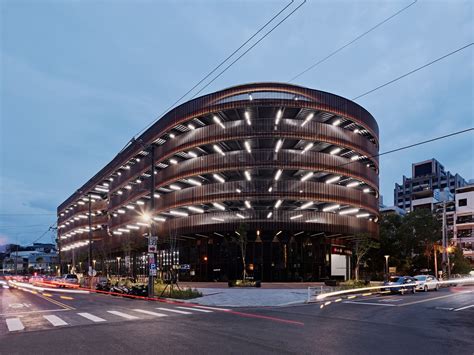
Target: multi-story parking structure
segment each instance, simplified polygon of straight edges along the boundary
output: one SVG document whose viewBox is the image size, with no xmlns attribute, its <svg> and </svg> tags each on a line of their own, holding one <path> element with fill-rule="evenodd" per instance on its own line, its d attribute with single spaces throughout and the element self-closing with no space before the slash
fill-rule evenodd
<svg viewBox="0 0 474 355">
<path fill-rule="evenodd" d="M 191 100 L 170 111 L 134 140 L 107 165 L 58 208 L 59 239 L 64 263 L 71 263 L 74 250 L 76 259 L 87 257 L 88 243 L 92 241 L 92 258 L 114 270 L 140 271 L 137 260 L 144 260 L 146 236 L 151 232 L 160 238 L 159 268 L 165 268 L 175 264 L 183 268 L 182 277 L 199 280 L 238 278 L 242 271 L 241 253 L 233 241 L 238 234 L 246 234 L 246 263 L 250 275 L 265 280 L 314 280 L 338 276 L 348 277 L 350 266 L 350 239 L 362 233 L 378 237 L 378 126 L 371 114 L 354 102 L 333 94 L 283 83 L 256 83 L 233 87 Z"/>
</svg>

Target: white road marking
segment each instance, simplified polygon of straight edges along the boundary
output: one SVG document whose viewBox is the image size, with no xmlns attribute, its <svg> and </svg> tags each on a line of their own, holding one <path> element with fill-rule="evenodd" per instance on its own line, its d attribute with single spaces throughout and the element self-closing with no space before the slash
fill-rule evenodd
<svg viewBox="0 0 474 355">
<path fill-rule="evenodd" d="M 221 308 L 206 306 L 195 306 L 193 307 L 207 309 L 213 310 L 224 311 L 228 312 L 232 310 L 229 309 Z M 297 302 L 299 302 L 298 300 Z"/>
<path fill-rule="evenodd" d="M 89 313 L 76 313 L 79 315 L 94 322 L 105 322 L 106 320 L 102 318 L 96 316 Z"/>
<path fill-rule="evenodd" d="M 165 308 L 159 308 L 161 307 L 157 308 L 158 309 L 164 311 L 172 312 L 182 314 L 193 314 L 190 312 L 177 310 L 173 309 Z"/>
<path fill-rule="evenodd" d="M 471 293 L 473 291 L 464 291 L 466 292 L 461 292 L 453 294 L 451 294 L 443 296 L 435 297 L 412 302 L 401 304 L 400 303 L 399 307 L 411 305 L 421 303 L 427 302 L 440 299 L 456 296 L 462 295 L 467 293 Z"/>
<path fill-rule="evenodd" d="M 165 314 L 151 311 L 139 309 L 134 309 L 132 310 L 138 312 L 142 313 L 159 317 L 166 317 L 167 315 Z"/>
<path fill-rule="evenodd" d="M 455 312 L 463 310 L 474 307 L 474 305 L 471 305 L 463 307 L 455 309 L 454 310 Z"/>
<path fill-rule="evenodd" d="M 58 327 L 56 326 L 61 326 L 68 325 L 68 323 L 67 323 L 60 318 L 54 315 L 44 315 L 43 317 L 50 322 L 53 326 Z"/>
<path fill-rule="evenodd" d="M 357 304 L 369 305 L 380 306 L 397 307 L 397 305 L 391 304 L 374 303 L 370 302 L 366 302 L 350 301 L 345 301 L 342 303 Z"/>
<path fill-rule="evenodd" d="M 10 318 L 5 320 L 9 331 L 19 331 L 24 330 L 24 326 L 20 319 L 18 318 Z"/>
<path fill-rule="evenodd" d="M 126 319 L 139 319 L 139 317 L 134 316 L 124 313 L 117 311 L 106 311 L 109 313 L 122 317 Z"/>
<path fill-rule="evenodd" d="M 207 313 L 211 313 L 214 312 L 210 310 L 200 309 L 192 307 L 182 307 L 178 306 L 177 308 L 178 308 L 182 309 L 187 310 L 202 312 Z"/>
<path fill-rule="evenodd" d="M 446 307 L 435 307 L 435 309 L 442 310 L 447 310 L 452 311 L 453 309 L 454 308 Z"/>
</svg>

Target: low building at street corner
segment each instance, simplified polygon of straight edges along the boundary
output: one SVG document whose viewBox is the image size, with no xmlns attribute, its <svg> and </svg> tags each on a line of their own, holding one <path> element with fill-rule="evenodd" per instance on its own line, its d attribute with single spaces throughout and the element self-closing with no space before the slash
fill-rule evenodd
<svg viewBox="0 0 474 355">
<path fill-rule="evenodd" d="M 97 271 L 110 274 L 148 275 L 147 235 L 159 236 L 155 263 L 159 273 L 172 269 L 179 270 L 179 279 L 199 281 L 239 279 L 242 274 L 243 262 L 238 240 L 246 239 L 245 258 L 248 276 L 265 281 L 309 281 L 350 277 L 352 240 L 362 232 L 378 238 L 379 150 L 378 126 L 372 115 L 359 105 L 347 99 L 330 93 L 282 83 L 255 83 L 233 87 L 191 100 L 170 111 L 135 139 L 109 163 L 58 207 L 58 241 L 63 272 L 80 263 L 87 264 L 89 257 Z"/>
</svg>

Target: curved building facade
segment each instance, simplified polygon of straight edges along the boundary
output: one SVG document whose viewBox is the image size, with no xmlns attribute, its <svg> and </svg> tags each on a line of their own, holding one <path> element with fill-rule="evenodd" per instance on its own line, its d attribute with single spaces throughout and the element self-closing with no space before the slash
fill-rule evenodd
<svg viewBox="0 0 474 355">
<path fill-rule="evenodd" d="M 376 121 L 364 108 L 349 100 L 329 93 L 282 83 L 256 83 L 234 87 L 194 99 L 173 109 L 134 140 L 106 166 L 58 208 L 58 235 L 64 264 L 75 265 L 79 259 L 86 263 L 92 258 L 97 269 L 127 273 L 147 273 L 146 238 L 150 234 L 158 236 L 157 265 L 162 272 L 169 268 L 181 269 L 181 278 L 196 280 L 222 280 L 238 278 L 242 271 L 242 255 L 235 240 L 245 236 L 247 273 L 252 277 L 270 281 L 309 280 L 350 276 L 351 241 L 361 233 L 378 237 L 378 127 Z"/>
</svg>

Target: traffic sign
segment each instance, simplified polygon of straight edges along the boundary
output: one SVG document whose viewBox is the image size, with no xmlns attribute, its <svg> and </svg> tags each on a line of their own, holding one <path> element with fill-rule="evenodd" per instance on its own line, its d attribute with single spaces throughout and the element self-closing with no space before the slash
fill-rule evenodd
<svg viewBox="0 0 474 355">
<path fill-rule="evenodd" d="M 150 264 L 150 270 L 149 268 L 150 274 L 149 272 L 150 276 L 156 276 L 157 274 L 156 264 L 152 263 L 154 264 Z"/>
<path fill-rule="evenodd" d="M 148 239 L 148 252 L 151 253 L 156 253 L 157 251 L 157 243 L 158 237 L 154 236 L 150 236 Z"/>
</svg>

